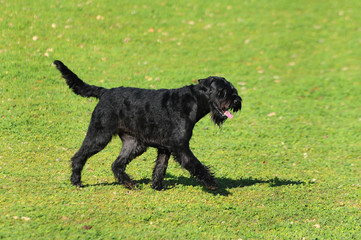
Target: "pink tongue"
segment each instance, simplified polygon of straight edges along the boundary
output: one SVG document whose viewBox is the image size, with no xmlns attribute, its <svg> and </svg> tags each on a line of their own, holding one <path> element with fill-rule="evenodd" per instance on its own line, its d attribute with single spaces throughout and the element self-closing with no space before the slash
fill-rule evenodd
<svg viewBox="0 0 361 240">
<path fill-rule="evenodd" d="M 234 118 L 233 117 L 233 116 L 229 111 L 225 111 L 224 114 L 225 115 L 230 119 Z"/>
</svg>

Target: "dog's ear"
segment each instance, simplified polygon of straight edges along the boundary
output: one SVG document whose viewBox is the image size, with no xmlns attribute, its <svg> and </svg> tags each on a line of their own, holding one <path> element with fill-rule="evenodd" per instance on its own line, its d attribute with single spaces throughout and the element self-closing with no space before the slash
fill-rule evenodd
<svg viewBox="0 0 361 240">
<path fill-rule="evenodd" d="M 199 79 L 198 81 L 201 86 L 207 88 L 205 89 L 209 89 L 211 85 L 214 80 L 214 78 L 210 76 L 210 77 L 203 79 Z"/>
</svg>

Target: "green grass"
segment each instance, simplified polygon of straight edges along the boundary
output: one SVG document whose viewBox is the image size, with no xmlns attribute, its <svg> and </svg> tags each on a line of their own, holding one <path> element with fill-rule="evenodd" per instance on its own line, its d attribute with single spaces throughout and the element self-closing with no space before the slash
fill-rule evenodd
<svg viewBox="0 0 361 240">
<path fill-rule="evenodd" d="M 13 239 L 262 239 L 361 239 L 361 106 L 360 102 L 361 90 L 361 2 L 356 0 L 320 1 L 214 1 L 44 1 L 12 1 L 0 0 L 0 96 L 1 100 L 0 117 L 0 238 Z M 110 168 L 120 149 L 121 143 L 117 138 L 103 151 L 89 160 L 83 172 L 84 189 L 77 189 L 69 184 L 70 168 L 69 160 L 81 145 L 96 100 L 80 98 L 69 90 L 52 63 L 56 59 L 62 60 L 88 83 L 106 87 L 129 86 L 148 88 L 175 88 L 194 83 L 194 80 L 212 75 L 224 76 L 236 86 L 245 103 L 241 113 L 218 129 L 207 117 L 200 121 L 194 130 L 191 146 L 196 156 L 214 171 L 221 187 L 217 193 L 208 192 L 174 161 L 170 162 L 165 182 L 169 188 L 160 192 L 150 189 L 150 180 L 156 153 L 152 148 L 129 164 L 128 172 L 140 185 L 139 189 L 131 191 L 115 183 Z"/>
</svg>

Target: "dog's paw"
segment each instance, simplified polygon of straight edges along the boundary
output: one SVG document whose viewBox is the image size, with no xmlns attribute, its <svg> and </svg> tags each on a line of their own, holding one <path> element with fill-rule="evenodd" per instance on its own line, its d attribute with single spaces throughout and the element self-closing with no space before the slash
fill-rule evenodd
<svg viewBox="0 0 361 240">
<path fill-rule="evenodd" d="M 73 183 L 72 181 L 72 185 L 77 187 L 78 188 L 84 188 L 84 186 L 81 182 Z"/>
<path fill-rule="evenodd" d="M 218 185 L 207 185 L 205 186 L 206 188 L 207 189 L 211 191 L 215 191 L 218 190 L 219 186 L 218 188 Z"/>
<path fill-rule="evenodd" d="M 155 190 L 160 191 L 164 190 L 164 188 L 162 184 L 153 184 L 152 183 L 151 188 Z"/>
<path fill-rule="evenodd" d="M 125 181 L 127 182 L 123 182 L 123 184 L 126 188 L 130 189 L 134 189 L 138 186 L 137 185 L 135 182 L 131 181 Z"/>
</svg>

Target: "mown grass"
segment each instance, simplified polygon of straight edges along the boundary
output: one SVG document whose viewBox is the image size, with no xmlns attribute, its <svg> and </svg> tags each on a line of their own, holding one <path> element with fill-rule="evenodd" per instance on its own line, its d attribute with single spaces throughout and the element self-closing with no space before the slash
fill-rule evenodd
<svg viewBox="0 0 361 240">
<path fill-rule="evenodd" d="M 361 2 L 357 1 L 239 1 L 191 1 L 183 2 L 161 1 L 0 1 L 0 27 L 1 31 L 0 52 L 1 139 L 0 152 L 0 238 L 17 239 L 177 239 L 361 239 L 361 164 L 360 160 L 361 94 L 360 68 L 361 44 Z M 116 139 L 103 151 L 89 160 L 83 172 L 84 189 L 77 189 L 69 184 L 70 169 L 69 160 L 81 144 L 96 100 L 77 97 L 69 90 L 51 63 L 55 59 L 60 59 L 89 83 L 106 87 L 131 86 L 146 88 L 175 88 L 194 83 L 195 79 L 215 75 L 224 76 L 236 86 L 244 100 L 243 110 L 219 129 L 207 118 L 200 121 L 195 129 L 191 145 L 195 154 L 204 164 L 211 166 L 221 186 L 218 192 L 208 192 L 175 163 L 171 160 L 165 181 L 168 187 L 167 191 L 157 192 L 150 188 L 151 172 L 156 153 L 152 149 L 131 163 L 128 171 L 140 185 L 139 189 L 130 191 L 116 184 L 109 167 L 120 150 L 121 141 Z"/>
</svg>

